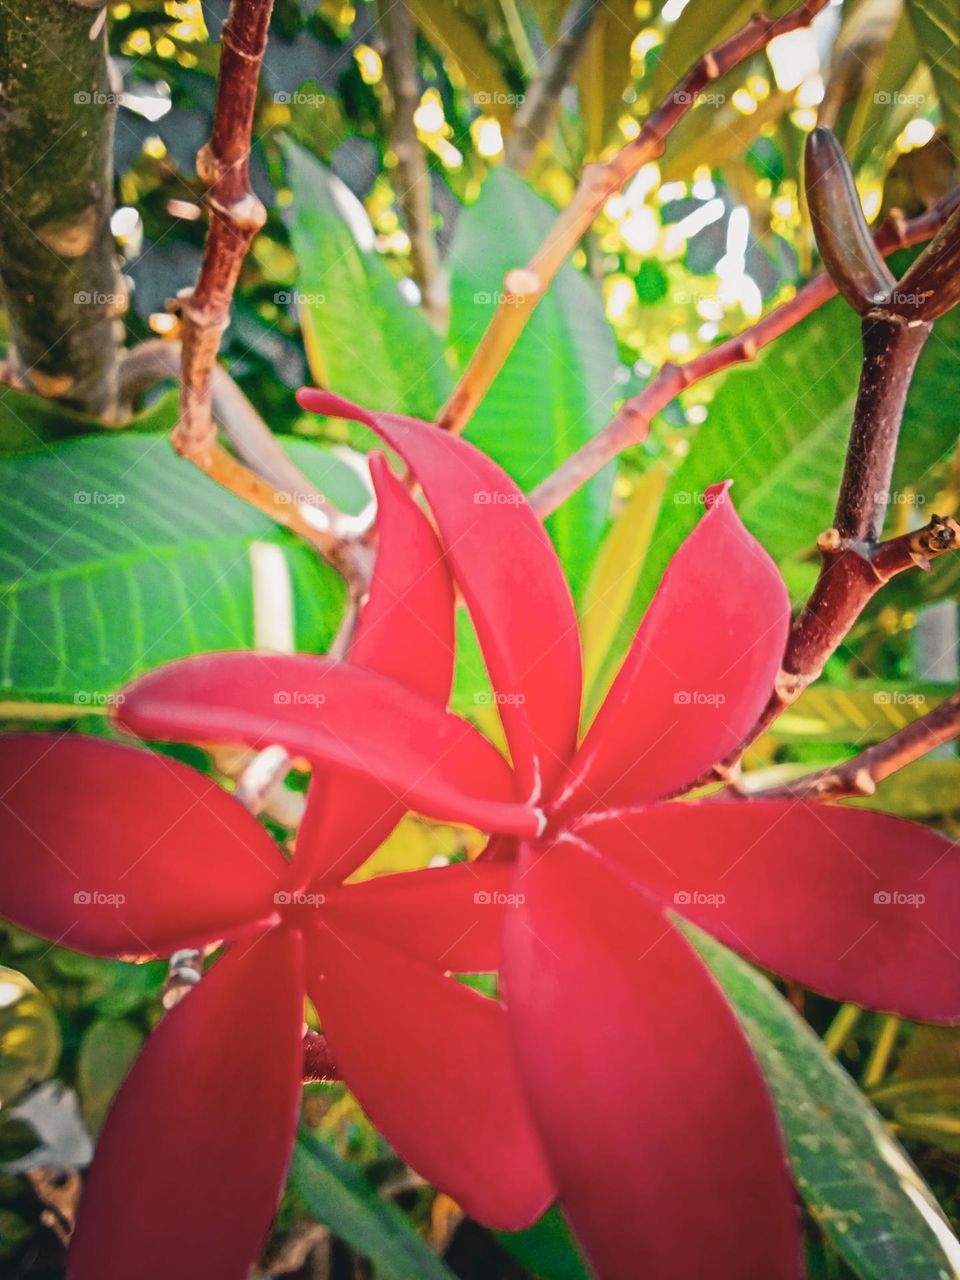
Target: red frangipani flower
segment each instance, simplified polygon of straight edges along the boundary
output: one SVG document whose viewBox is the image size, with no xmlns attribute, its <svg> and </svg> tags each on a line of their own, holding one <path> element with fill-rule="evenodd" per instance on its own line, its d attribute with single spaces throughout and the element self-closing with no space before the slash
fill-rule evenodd
<svg viewBox="0 0 960 1280">
<path fill-rule="evenodd" d="M 880 814 L 795 801 L 667 802 L 740 743 L 765 703 L 778 671 L 789 623 L 788 596 L 773 563 L 742 526 L 723 485 L 707 494 L 707 512 L 675 557 L 600 711 L 580 741 L 581 656 L 572 598 L 543 528 L 508 476 L 469 444 L 412 419 L 366 411 L 322 391 L 300 392 L 304 408 L 366 423 L 403 457 L 423 489 L 449 563 L 472 615 L 501 712 L 512 764 L 511 778 L 469 739 L 477 760 L 468 760 L 448 714 L 398 681 L 313 659 L 235 655 L 188 660 L 147 676 L 130 690 L 119 716 L 132 730 L 149 735 L 283 745 L 319 765 L 332 763 L 384 781 L 411 807 L 433 817 L 467 820 L 497 835 L 489 856 L 512 861 L 514 907 L 505 910 L 501 976 L 511 1048 L 566 1212 L 602 1280 L 723 1275 L 735 1280 L 786 1280 L 800 1273 L 799 1221 L 777 1126 L 760 1074 L 730 1007 L 677 924 L 689 920 L 755 961 L 832 996 L 932 1021 L 960 1018 L 960 864 L 955 847 L 931 832 Z M 274 701 L 276 690 L 299 682 L 326 697 L 320 717 Z"/>
<path fill-rule="evenodd" d="M 69 1280 L 244 1280 L 276 1209 L 293 1138 L 303 1073 L 304 995 L 312 997 L 342 1076 L 395 1149 L 430 1180 L 445 1187 L 475 1216 L 503 1229 L 529 1225 L 557 1194 L 518 1082 L 501 1007 L 450 975 L 498 968 L 501 916 L 513 869 L 490 862 L 341 883 L 379 845 L 405 811 L 395 793 L 372 779 L 331 769 L 313 780 L 295 857 L 287 863 L 257 819 L 210 779 L 170 759 L 101 739 L 38 734 L 0 739 L 0 912 L 50 941 L 98 955 L 137 959 L 228 940 L 228 952 L 154 1031 L 122 1087 L 98 1142 L 70 1252 Z M 349 655 L 359 686 L 405 680 L 409 698 L 447 699 L 453 668 L 453 592 L 441 551 L 427 519 L 381 463 L 373 463 L 383 535 L 369 598 Z M 527 809 L 511 802 L 507 765 L 475 731 L 448 717 L 435 784 L 466 769 L 502 793 L 501 817 L 527 824 Z M 322 720 L 316 679 L 306 657 L 284 670 L 297 681 L 278 690 L 269 664 L 257 680 Z M 393 732 L 385 709 L 382 733 Z"/>
</svg>

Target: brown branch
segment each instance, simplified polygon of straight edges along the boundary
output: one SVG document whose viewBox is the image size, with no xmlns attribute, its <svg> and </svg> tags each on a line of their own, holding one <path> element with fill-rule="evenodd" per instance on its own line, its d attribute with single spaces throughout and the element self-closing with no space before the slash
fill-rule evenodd
<svg viewBox="0 0 960 1280">
<path fill-rule="evenodd" d="M 894 309 L 893 301 L 903 294 L 903 282 L 893 283 L 881 301 L 863 316 L 863 361 L 856 405 L 835 514 L 835 525 L 818 540 L 823 562 L 813 593 L 791 629 L 781 669 L 766 707 L 740 747 L 717 766 L 714 775 L 729 779 L 737 771 L 744 750 L 817 678 L 876 592 L 895 574 L 915 565 L 928 570 L 931 557 L 960 547 L 960 525 L 951 519 L 934 516 L 920 532 L 878 544 L 885 516 L 902 417 L 917 358 L 953 287 L 942 277 L 942 264 L 954 262 L 960 237 L 960 220 L 954 213 L 933 243 L 922 253 L 907 275 L 931 283 L 907 316 Z M 857 308 L 864 300 L 857 231 L 844 251 L 843 238 L 851 229 L 851 215 L 840 198 L 821 205 L 821 217 L 814 225 L 825 260 L 842 291 L 850 290 Z M 841 148 L 831 147 L 830 162 L 835 170 L 829 182 L 835 186 L 837 170 L 850 172 Z M 808 167 L 808 176 L 817 181 L 817 167 Z M 841 260 L 845 251 L 857 262 Z"/>
<path fill-rule="evenodd" d="M 396 158 L 396 193 L 411 246 L 411 264 L 414 278 L 420 290 L 424 313 L 438 326 L 445 325 L 448 314 L 448 300 L 434 235 L 429 170 L 413 118 L 419 103 L 415 25 L 406 0 L 381 0 L 377 7 L 378 21 L 384 36 L 383 61 L 385 78 L 391 100 L 390 146 Z"/>
<path fill-rule="evenodd" d="M 825 5 L 827 0 L 806 0 L 779 20 L 756 14 L 744 27 L 701 58 L 646 121 L 638 136 L 607 161 L 587 165 L 570 204 L 561 212 L 526 267 L 506 273 L 503 297 L 471 360 L 437 421 L 440 428 L 460 432 L 492 383 L 549 284 L 596 219 L 609 197 L 622 188 L 643 165 L 663 153 L 667 136 L 713 82 L 741 62 L 765 48 L 773 38 L 808 24 Z"/>
<path fill-rule="evenodd" d="M 263 432 L 255 430 L 254 464 L 265 468 L 270 480 L 245 465 L 219 444 L 213 417 L 213 392 L 219 343 L 228 323 L 232 297 L 248 247 L 265 220 L 265 209 L 250 188 L 249 157 L 256 96 L 273 0 L 233 0 L 221 34 L 221 59 L 212 135 L 197 157 L 197 172 L 206 185 L 211 218 L 197 283 L 179 295 L 183 320 L 180 377 L 180 417 L 171 437 L 175 448 L 208 476 L 308 542 L 346 579 L 353 593 L 362 593 L 369 578 L 369 554 L 358 541 L 342 537 L 330 504 L 317 505 L 310 486 L 291 474 L 289 461 L 280 462 L 277 449 L 267 443 Z M 293 497 L 303 491 L 305 499 L 292 502 L 274 486 L 282 471 L 286 481 L 297 480 Z M 237 446 L 240 453 L 249 441 Z"/>
<path fill-rule="evenodd" d="M 308 503 L 326 515 L 334 532 L 342 532 L 343 513 L 318 490 L 293 462 L 267 424 L 224 367 L 217 362 L 211 372 L 211 409 L 213 418 L 223 431 L 240 460 L 275 489 L 282 491 L 288 500 Z M 122 402 L 129 407 L 149 389 L 164 381 L 179 381 L 183 349 L 178 341 L 150 339 L 129 350 L 126 354 L 120 369 L 120 390 Z"/>
<path fill-rule="evenodd" d="M 540 517 L 544 519 L 623 450 L 645 440 L 652 421 L 681 391 L 737 364 L 752 361 L 761 350 L 837 295 L 837 287 L 825 272 L 811 279 L 790 299 L 749 328 L 682 365 L 667 362 L 639 394 L 626 401 L 611 422 L 587 442 L 527 496 Z M 945 224 L 960 203 L 960 187 L 928 211 L 906 222 L 895 213 L 879 230 L 874 241 L 880 253 L 885 256 L 928 239 Z"/>
<path fill-rule="evenodd" d="M 880 781 L 938 747 L 960 735 L 960 693 L 954 693 L 935 708 L 883 741 L 873 745 L 844 763 L 832 766 L 803 777 L 790 784 L 754 792 L 752 798 L 772 799 L 802 797 L 829 800 L 850 796 L 872 795 Z"/>
<path fill-rule="evenodd" d="M 519 173 L 526 173 L 532 163 L 538 146 L 546 140 L 558 112 L 563 91 L 571 80 L 583 53 L 595 19 L 600 9 L 599 0 L 572 0 L 562 17 L 556 40 L 547 54 L 537 78 L 530 85 L 522 102 L 513 117 L 504 152 L 505 162 Z"/>
<path fill-rule="evenodd" d="M 222 335 L 229 321 L 230 303 L 244 258 L 266 215 L 262 204 L 249 188 L 249 152 L 257 88 L 274 0 L 234 0 L 222 29 L 220 71 L 211 140 L 197 154 L 197 174 L 206 185 L 211 219 L 197 284 L 180 295 L 183 318 L 183 351 L 180 419 L 172 437 L 178 451 L 211 473 L 217 438 L 211 415 L 212 374 Z"/>
</svg>

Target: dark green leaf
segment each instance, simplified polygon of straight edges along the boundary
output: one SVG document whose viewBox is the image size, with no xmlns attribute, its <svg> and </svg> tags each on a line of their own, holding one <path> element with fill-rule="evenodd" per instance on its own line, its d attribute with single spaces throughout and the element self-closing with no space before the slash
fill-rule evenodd
<svg viewBox="0 0 960 1280">
<path fill-rule="evenodd" d="M 955 1274 L 960 1248 L 921 1177 L 847 1073 L 825 1051 L 817 1036 L 762 975 L 700 931 L 684 927 L 733 1004 L 762 1068 L 783 1124 L 794 1177 L 807 1206 L 835 1248 L 863 1280 L 888 1280 L 896 1275 L 918 1280 L 940 1280 Z"/>
<path fill-rule="evenodd" d="M 290 1176 L 293 1184 L 306 1203 L 310 1212 L 353 1248 L 371 1260 L 382 1275 L 393 1280 L 454 1280 L 453 1274 L 414 1231 L 400 1212 L 391 1204 L 381 1198 L 359 1170 L 342 1159 L 330 1146 L 307 1135 L 301 1135 L 294 1149 Z"/>
<path fill-rule="evenodd" d="M 496 1233 L 503 1247 L 518 1261 L 540 1280 L 588 1280 L 589 1273 L 568 1227 L 559 1209 L 555 1205 L 533 1226 L 524 1231 Z"/>
</svg>

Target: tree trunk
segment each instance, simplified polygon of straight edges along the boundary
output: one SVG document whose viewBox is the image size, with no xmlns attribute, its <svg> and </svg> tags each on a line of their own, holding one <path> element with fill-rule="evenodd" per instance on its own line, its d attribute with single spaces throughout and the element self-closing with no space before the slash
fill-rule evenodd
<svg viewBox="0 0 960 1280">
<path fill-rule="evenodd" d="M 117 355 L 122 333 L 119 317 L 126 308 L 126 296 L 117 268 L 110 226 L 112 207 L 112 144 L 117 95 L 111 87 L 106 39 L 106 9 L 101 0 L 4 0 L 0 22 L 0 289 L 9 320 L 10 360 L 14 374 L 36 392 L 97 416 L 109 417 L 115 412 L 117 396 Z"/>
</svg>

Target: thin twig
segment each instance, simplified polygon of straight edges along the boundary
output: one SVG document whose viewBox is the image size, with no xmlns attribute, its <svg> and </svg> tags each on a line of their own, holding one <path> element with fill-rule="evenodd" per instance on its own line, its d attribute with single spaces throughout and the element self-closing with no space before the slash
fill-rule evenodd
<svg viewBox="0 0 960 1280">
<path fill-rule="evenodd" d="M 556 40 L 551 47 L 536 78 L 528 88 L 523 101 L 514 115 L 504 150 L 505 162 L 519 173 L 526 173 L 534 158 L 538 145 L 546 140 L 558 112 L 563 91 L 570 82 L 582 56 L 596 16 L 600 9 L 599 0 L 572 0 L 562 17 Z"/>
<path fill-rule="evenodd" d="M 416 47 L 416 28 L 406 0 L 381 0 L 378 4 L 378 23 L 384 35 L 383 57 L 384 73 L 391 100 L 390 145 L 396 159 L 396 192 L 411 247 L 411 263 L 414 279 L 419 287 L 424 313 L 439 327 L 445 326 L 449 306 L 434 233 L 429 170 L 414 122 L 414 114 L 419 104 Z"/>
<path fill-rule="evenodd" d="M 587 165 L 570 204 L 561 212 L 526 267 L 510 271 L 505 278 L 503 296 L 471 360 L 437 421 L 440 428 L 460 432 L 492 383 L 549 284 L 596 219 L 609 197 L 619 191 L 644 164 L 662 155 L 668 134 L 714 81 L 741 62 L 762 50 L 774 38 L 808 24 L 828 0 L 806 0 L 779 20 L 756 14 L 744 27 L 701 58 L 646 121 L 638 135 L 609 160 Z"/>
<path fill-rule="evenodd" d="M 837 294 L 837 287 L 825 272 L 811 279 L 790 299 L 743 332 L 715 346 L 683 365 L 667 362 L 638 395 L 626 400 L 614 418 L 527 496 L 540 517 L 544 519 L 623 450 L 644 441 L 652 421 L 679 393 L 734 365 L 754 360 L 758 352 L 795 326 Z M 960 204 L 960 186 L 932 208 L 908 222 L 895 213 L 878 231 L 874 242 L 883 256 L 930 239 L 943 226 Z"/>
</svg>

